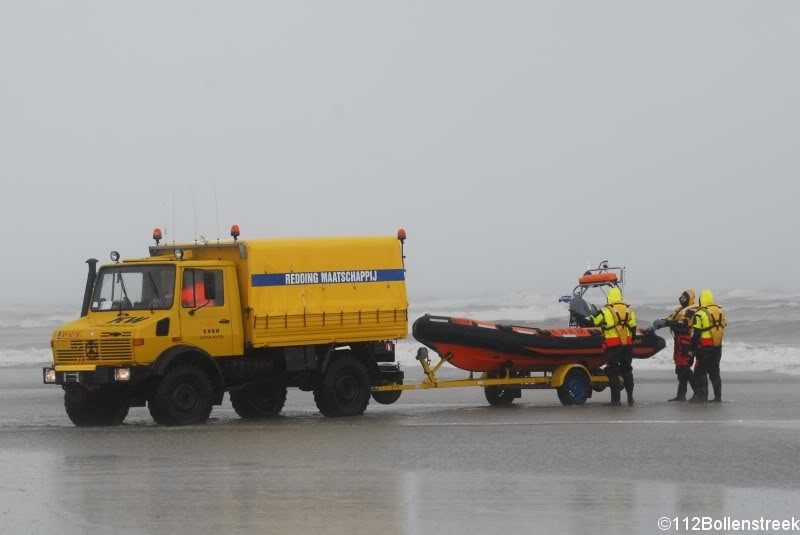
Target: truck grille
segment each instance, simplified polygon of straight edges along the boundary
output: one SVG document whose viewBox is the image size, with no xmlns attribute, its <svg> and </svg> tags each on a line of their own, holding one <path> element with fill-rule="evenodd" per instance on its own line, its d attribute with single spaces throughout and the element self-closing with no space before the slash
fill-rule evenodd
<svg viewBox="0 0 800 535">
<path fill-rule="evenodd" d="M 128 361 L 133 359 L 131 333 L 101 333 L 101 338 L 97 340 L 70 340 L 68 348 L 55 348 L 55 362 L 82 362 L 105 361 Z"/>
</svg>

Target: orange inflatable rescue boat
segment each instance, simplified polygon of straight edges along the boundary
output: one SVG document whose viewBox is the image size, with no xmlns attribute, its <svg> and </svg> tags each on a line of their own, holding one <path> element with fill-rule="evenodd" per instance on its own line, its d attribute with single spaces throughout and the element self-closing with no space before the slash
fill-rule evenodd
<svg viewBox="0 0 800 535">
<path fill-rule="evenodd" d="M 596 269 L 587 271 L 580 279 L 571 296 L 562 297 L 560 301 L 570 303 L 570 320 L 568 326 L 548 328 L 482 321 L 464 318 L 426 315 L 418 319 L 412 326 L 413 337 L 443 357 L 449 355 L 448 362 L 456 367 L 473 372 L 550 372 L 564 364 L 579 363 L 595 374 L 606 362 L 604 356 L 604 341 L 602 330 L 585 324 L 585 317 L 596 313 L 597 308 L 583 300 L 584 293 L 594 288 L 604 289 L 621 286 L 625 268 L 609 268 L 605 261 Z M 634 356 L 639 359 L 649 358 L 665 348 L 665 340 L 654 333 L 638 330 L 635 335 Z"/>
</svg>

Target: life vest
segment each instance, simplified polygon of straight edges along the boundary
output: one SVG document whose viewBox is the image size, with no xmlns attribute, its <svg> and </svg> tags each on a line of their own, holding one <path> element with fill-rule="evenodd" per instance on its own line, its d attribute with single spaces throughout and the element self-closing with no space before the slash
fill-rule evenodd
<svg viewBox="0 0 800 535">
<path fill-rule="evenodd" d="M 698 309 L 698 305 L 690 305 L 686 307 L 677 307 L 673 313 L 665 319 L 669 321 L 681 322 L 683 324 L 680 327 L 676 326 L 670 326 L 671 330 L 675 338 L 682 336 L 689 336 L 692 323 L 692 318 Z"/>
<path fill-rule="evenodd" d="M 700 346 L 710 346 L 721 347 L 725 329 L 727 325 L 726 317 L 722 308 L 715 304 L 709 304 L 698 309 L 694 317 L 693 329 L 700 331 Z"/>
<path fill-rule="evenodd" d="M 635 326 L 635 318 L 630 306 L 623 302 L 620 301 L 608 304 L 602 309 L 603 319 L 603 324 L 602 326 L 606 344 L 607 346 L 628 345 L 632 343 L 631 334 L 632 330 Z"/>
</svg>

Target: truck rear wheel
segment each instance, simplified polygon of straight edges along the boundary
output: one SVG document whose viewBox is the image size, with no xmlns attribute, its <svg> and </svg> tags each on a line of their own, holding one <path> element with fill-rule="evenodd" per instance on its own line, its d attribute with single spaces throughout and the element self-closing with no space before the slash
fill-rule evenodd
<svg viewBox="0 0 800 535">
<path fill-rule="evenodd" d="M 348 351 L 331 362 L 320 384 L 314 391 L 315 402 L 320 412 L 327 417 L 334 417 L 357 416 L 363 414 L 370 400 L 371 388 L 368 374 L 364 365 Z"/>
<path fill-rule="evenodd" d="M 157 384 L 148 401 L 148 407 L 151 415 L 156 423 L 172 426 L 190 425 L 205 422 L 208 418 L 213 407 L 214 393 L 211 381 L 207 375 L 197 367 L 189 365 L 178 365 L 168 371 Z"/>
<path fill-rule="evenodd" d="M 591 389 L 591 383 L 589 378 L 585 372 L 578 368 L 573 368 L 565 375 L 563 384 L 557 388 L 558 397 L 562 404 L 567 405 L 583 405 L 589 396 Z"/>
<path fill-rule="evenodd" d="M 252 419 L 267 418 L 277 416 L 283 410 L 287 395 L 287 387 L 270 387 L 266 385 L 258 384 L 253 384 L 242 389 L 230 391 L 230 399 L 234 409 L 239 416 L 244 419 Z"/>
<path fill-rule="evenodd" d="M 74 425 L 80 427 L 103 426 L 116 426 L 121 424 L 127 416 L 129 409 L 128 401 L 120 393 L 100 390 L 94 391 L 89 391 L 77 385 L 72 385 L 65 388 L 64 404 L 67 415 Z"/>
</svg>

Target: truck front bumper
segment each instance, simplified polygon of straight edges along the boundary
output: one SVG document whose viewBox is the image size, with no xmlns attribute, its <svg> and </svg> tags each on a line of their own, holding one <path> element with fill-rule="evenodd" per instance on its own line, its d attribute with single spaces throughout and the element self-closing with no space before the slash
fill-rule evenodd
<svg viewBox="0 0 800 535">
<path fill-rule="evenodd" d="M 61 385 L 74 383 L 88 385 L 105 385 L 114 384 L 118 385 L 142 383 L 150 376 L 150 368 L 145 366 L 104 366 L 84 365 L 58 366 L 52 367 L 45 367 L 42 371 L 44 384 L 50 384 Z"/>
</svg>

